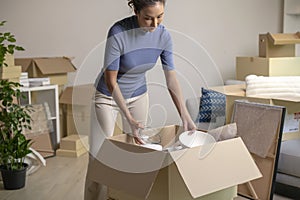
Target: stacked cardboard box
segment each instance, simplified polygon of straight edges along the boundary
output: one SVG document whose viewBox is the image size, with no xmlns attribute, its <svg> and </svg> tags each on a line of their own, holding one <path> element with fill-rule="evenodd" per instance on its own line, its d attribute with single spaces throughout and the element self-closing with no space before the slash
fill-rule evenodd
<svg viewBox="0 0 300 200">
<path fill-rule="evenodd" d="M 93 84 L 83 85 L 73 86 L 67 87 L 62 93 L 59 101 L 61 109 L 60 117 L 61 121 L 61 136 L 78 135 L 89 135 L 90 131 L 90 119 L 91 105 L 92 99 L 94 92 L 94 88 Z"/>
<path fill-rule="evenodd" d="M 241 80 L 245 80 L 245 76 L 252 74 L 264 76 L 300 76 L 300 57 L 296 57 L 296 44 L 300 42 L 300 32 L 295 33 L 284 33 L 274 34 L 268 33 L 259 35 L 259 56 L 253 57 L 236 57 L 236 79 Z"/>
<path fill-rule="evenodd" d="M 56 151 L 56 155 L 58 156 L 77 157 L 78 157 L 86 153 L 87 153 L 88 145 L 88 138 L 87 136 L 71 135 L 61 139 L 60 148 Z"/>
<path fill-rule="evenodd" d="M 7 65 L 5 66 L 0 67 L 0 79 L 6 79 L 13 82 L 19 82 L 22 70 L 21 66 L 16 66 L 14 60 L 14 56 L 9 54 L 6 54 L 4 63 Z"/>
<path fill-rule="evenodd" d="M 67 73 L 76 71 L 76 69 L 69 58 L 65 57 L 47 57 L 43 58 L 16 58 L 15 61 L 16 64 L 22 66 L 22 71 L 24 72 L 28 72 L 29 79 L 30 78 L 42 78 L 49 77 L 50 79 L 50 84 L 57 84 L 59 87 L 59 95 L 63 90 L 65 85 L 67 84 L 68 80 Z"/>
<path fill-rule="evenodd" d="M 72 135 L 89 135 L 90 133 L 91 105 L 94 93 L 95 93 L 95 87 L 91 84 L 84 85 L 79 85 L 67 87 L 62 93 L 59 100 L 61 110 L 60 111 L 60 117 L 61 135 L 62 137 Z M 122 132 L 122 122 L 120 114 L 118 114 L 117 119 L 117 123 L 115 124 L 114 135 L 121 134 Z"/>
<path fill-rule="evenodd" d="M 300 57 L 296 57 L 296 44 L 300 43 L 300 32 L 295 33 L 286 33 L 274 34 L 268 33 L 259 35 L 259 57 L 237 57 L 236 62 L 236 78 L 244 81 L 246 76 L 252 74 L 264 76 L 300 76 Z M 287 109 L 285 120 L 283 139 L 286 140 L 297 138 L 300 133 L 299 122 L 299 111 L 300 113 L 299 99 L 295 97 L 294 99 L 287 98 L 285 99 L 275 99 L 253 98 L 245 97 L 244 91 L 241 88 L 237 88 L 240 92 L 243 91 L 239 96 L 228 96 L 227 99 L 232 104 L 228 110 L 227 108 L 227 120 L 230 120 L 233 104 L 233 100 L 239 98 L 248 98 L 246 100 L 264 103 L 285 106 Z"/>
</svg>

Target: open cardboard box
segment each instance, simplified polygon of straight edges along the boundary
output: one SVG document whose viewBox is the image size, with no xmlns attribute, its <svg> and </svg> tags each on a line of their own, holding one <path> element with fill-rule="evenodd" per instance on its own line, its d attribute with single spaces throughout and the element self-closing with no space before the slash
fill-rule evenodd
<svg viewBox="0 0 300 200">
<path fill-rule="evenodd" d="M 278 33 L 274 34 L 270 33 L 262 34 L 259 35 L 259 56 L 262 57 L 294 57 L 296 54 L 296 49 L 295 44 L 300 43 L 300 32 L 295 32 L 297 33 Z"/>
<path fill-rule="evenodd" d="M 235 100 L 245 100 L 245 101 L 261 103 L 266 104 L 282 106 L 286 107 L 286 114 L 282 139 L 283 140 L 297 139 L 300 138 L 300 118 L 300 99 L 295 97 L 296 98 L 282 98 L 278 99 L 264 98 L 246 97 L 246 88 L 245 83 L 241 85 L 229 85 L 225 86 L 213 87 L 210 89 L 226 94 L 226 122 L 230 124 L 233 111 L 234 103 Z"/>
<path fill-rule="evenodd" d="M 68 82 L 67 73 L 70 72 L 75 72 L 76 70 L 75 66 L 74 66 L 69 58 L 65 57 L 41 57 L 39 58 L 15 58 L 15 61 L 16 65 L 21 65 L 22 67 L 22 71 L 24 72 L 28 72 L 28 76 L 31 78 L 44 77 L 49 77 L 50 79 L 50 84 L 64 85 Z"/>
<path fill-rule="evenodd" d="M 190 200 L 195 199 L 199 200 L 232 199 L 237 195 L 236 186 L 254 179 L 260 178 L 261 174 L 240 137 L 192 148 L 173 151 L 158 151 L 142 147 L 133 143 L 132 137 L 126 134 L 119 135 L 106 138 L 94 160 L 90 162 L 88 173 L 89 179 L 99 182 L 109 187 L 109 195 L 111 199 L 134 200 L 140 200 L 144 199 L 151 200 Z M 179 133 L 183 132 L 179 126 L 173 125 L 152 129 L 156 134 L 160 134 L 162 147 L 168 147 L 173 145 L 177 140 Z"/>
</svg>

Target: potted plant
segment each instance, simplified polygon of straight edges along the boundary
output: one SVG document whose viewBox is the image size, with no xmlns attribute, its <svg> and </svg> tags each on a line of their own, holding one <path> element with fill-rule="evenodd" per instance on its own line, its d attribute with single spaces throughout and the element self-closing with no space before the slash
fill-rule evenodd
<svg viewBox="0 0 300 200">
<path fill-rule="evenodd" d="M 20 105 L 19 101 L 22 95 L 22 94 L 19 88 L 20 84 L 16 82 L 12 82 L 8 80 L 0 80 L 0 169 L 5 190 L 6 189 L 18 189 L 25 186 L 27 164 L 24 161 L 26 155 L 30 153 L 31 140 L 27 139 L 21 132 L 25 129 L 31 129 L 30 124 L 31 121 L 29 113 L 30 111 L 29 107 L 25 107 Z M 0 33 L 0 67 L 6 67 L 5 56 L 8 53 L 13 55 L 15 50 L 24 50 L 23 48 L 15 45 L 16 40 L 12 34 L 8 32 L 4 33 Z M 4 25 L 5 21 L 2 21 L 0 26 Z M 21 179 L 18 179 L 19 175 Z"/>
<path fill-rule="evenodd" d="M 9 32 L 5 32 L 5 33 L 0 32 L 0 67 L 7 66 L 7 65 L 5 62 L 5 57 L 8 53 L 9 54 L 13 55 L 15 50 L 20 51 L 24 51 L 24 48 L 15 44 L 16 40 L 14 35 L 13 34 Z M 2 25 L 3 27 L 6 22 L 7 21 L 4 21 L 0 22 L 0 28 Z"/>
</svg>

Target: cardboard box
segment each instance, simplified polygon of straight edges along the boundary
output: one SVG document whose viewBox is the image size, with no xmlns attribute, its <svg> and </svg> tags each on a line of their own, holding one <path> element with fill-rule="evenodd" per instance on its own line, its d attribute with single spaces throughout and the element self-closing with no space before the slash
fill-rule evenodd
<svg viewBox="0 0 300 200">
<path fill-rule="evenodd" d="M 81 149 L 76 151 L 70 150 L 59 149 L 56 151 L 56 155 L 58 156 L 67 157 L 80 157 L 80 156 L 85 154 L 86 152 L 87 154 L 87 150 L 84 148 Z"/>
<path fill-rule="evenodd" d="M 150 200 L 165 200 L 163 199 L 169 200 L 178 199 L 191 200 L 191 198 L 187 197 L 190 195 L 182 179 L 178 173 L 176 173 L 172 179 L 172 183 L 168 183 L 171 184 L 175 184 L 170 190 L 171 195 L 169 196 L 165 195 L 165 197 L 163 197 L 161 193 L 159 191 L 163 190 L 167 186 L 163 185 L 163 180 L 156 180 L 156 181 L 152 189 L 151 197 L 147 198 Z M 237 195 L 237 188 L 238 187 L 234 186 L 219 191 L 196 198 L 198 200 L 234 200 Z M 113 200 L 119 199 L 122 200 L 140 200 L 142 199 L 131 195 L 129 195 L 119 190 L 114 189 L 109 187 L 108 191 L 110 199 Z M 158 177 L 159 178 L 165 177 L 169 171 L 168 171 L 166 167 L 165 169 L 159 172 Z"/>
<path fill-rule="evenodd" d="M 51 138 L 49 126 L 49 122 L 47 117 L 46 110 L 43 104 L 33 104 L 35 105 L 31 105 L 30 109 L 31 109 L 30 115 L 31 119 L 31 124 L 30 122 L 31 129 L 25 129 L 23 132 L 26 138 L 30 139 L 33 141 L 32 148 L 39 152 L 43 157 L 47 157 L 55 155 L 54 154 L 54 150 Z"/>
<path fill-rule="evenodd" d="M 38 78 L 49 77 L 50 79 L 50 84 L 64 85 L 68 82 L 67 75 L 68 72 L 74 72 L 77 70 L 76 69 L 69 58 L 63 57 L 50 57 L 48 58 L 17 58 L 15 59 L 15 63 L 22 66 L 22 71 L 24 72 L 28 72 L 28 76 L 31 78 Z"/>
<path fill-rule="evenodd" d="M 300 43 L 300 32 L 296 32 L 298 33 L 282 33 L 274 34 L 268 33 L 259 35 L 259 56 L 268 58 L 271 57 L 294 57 L 296 54 L 296 49 L 295 44 Z"/>
<path fill-rule="evenodd" d="M 71 135 L 63 138 L 62 139 L 60 145 L 60 149 L 75 151 L 79 150 L 83 148 L 89 149 L 88 148 L 88 138 L 87 136 Z"/>
<path fill-rule="evenodd" d="M 15 64 L 14 59 L 14 55 L 10 54 L 6 54 L 4 60 L 4 64 L 5 62 L 6 66 L 14 66 Z"/>
<path fill-rule="evenodd" d="M 274 192 L 277 169 L 277 164 L 280 151 L 280 147 L 282 135 L 283 120 L 285 111 L 285 107 L 266 104 L 262 104 L 253 102 L 236 101 L 234 105 L 234 111 L 232 121 L 231 123 L 236 123 L 237 129 L 237 135 L 242 138 L 242 139 L 255 161 L 263 176 L 262 178 L 254 180 L 238 186 L 238 193 L 250 199 L 272 199 Z"/>
<path fill-rule="evenodd" d="M 300 121 L 299 117 L 300 109 L 300 99 L 298 98 L 274 99 L 266 98 L 262 98 L 246 97 L 246 90 L 245 92 L 246 86 L 244 85 L 227 85 L 229 86 L 212 87 L 211 89 L 218 91 L 222 93 L 226 94 L 226 122 L 230 124 L 232 115 L 234 103 L 235 100 L 245 100 L 250 102 L 254 102 L 273 105 L 277 105 L 286 107 L 286 112 L 285 123 L 283 133 L 283 140 L 295 139 L 300 138 L 300 129 L 299 125 Z M 292 125 L 290 123 L 297 124 L 294 126 L 298 126 L 298 129 L 287 129 L 287 125 L 288 126 Z"/>
<path fill-rule="evenodd" d="M 92 98 L 95 90 L 93 84 L 88 84 L 86 85 L 82 85 L 67 87 L 62 93 L 59 100 L 62 110 L 63 132 L 66 132 L 65 136 L 66 135 L 80 134 L 81 135 L 88 135 L 90 132 L 90 115 Z"/>
<path fill-rule="evenodd" d="M 80 148 L 82 149 L 74 150 L 70 150 L 60 149 L 56 150 L 56 154 L 57 156 L 72 157 L 78 157 L 82 155 L 83 155 L 88 152 L 85 148 Z"/>
<path fill-rule="evenodd" d="M 236 60 L 236 79 L 244 81 L 246 76 L 251 74 L 263 76 L 300 76 L 300 57 L 291 57 L 273 58 L 251 57 L 237 57 Z"/>
<path fill-rule="evenodd" d="M 213 196 L 226 190 L 231 194 L 229 198 L 220 198 L 223 199 L 232 199 L 236 194 L 232 194 L 233 189 L 239 184 L 247 182 L 254 179 L 260 178 L 261 174 L 241 139 L 237 138 L 198 147 L 169 152 L 149 149 L 133 144 L 133 138 L 126 134 L 122 134 L 105 139 L 95 159 L 90 163 L 87 177 L 91 179 L 108 186 L 110 191 L 115 191 L 109 193 L 110 197 L 117 199 L 128 200 L 136 199 L 140 200 L 144 199 L 153 200 L 179 200 L 206 199 L 208 194 L 213 200 Z M 176 125 L 172 125 L 161 128 L 152 129 L 156 134 L 160 134 L 161 140 L 161 144 L 165 147 L 173 145 L 182 129 Z M 128 196 L 133 198 L 127 198 Z"/>
<path fill-rule="evenodd" d="M 51 137 L 49 132 L 46 132 L 38 135 L 30 134 L 26 134 L 26 138 L 30 139 L 34 142 L 33 143 L 31 147 L 37 151 L 45 158 L 50 157 L 55 155 L 55 152 L 52 145 Z"/>
<path fill-rule="evenodd" d="M 22 70 L 21 66 L 9 66 L 7 67 L 0 67 L 0 79 L 19 79 L 21 75 Z"/>
<path fill-rule="evenodd" d="M 89 147 L 88 146 L 88 137 L 86 136 L 72 135 L 70 136 L 69 136 L 62 138 L 60 144 L 60 148 L 56 151 L 56 155 L 60 156 L 73 157 L 78 157 L 88 152 Z"/>
</svg>

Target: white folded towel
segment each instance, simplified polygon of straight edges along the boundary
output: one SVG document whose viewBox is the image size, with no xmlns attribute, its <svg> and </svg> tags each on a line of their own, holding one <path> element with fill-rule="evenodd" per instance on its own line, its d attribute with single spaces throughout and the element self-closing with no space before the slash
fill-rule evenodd
<svg viewBox="0 0 300 200">
<path fill-rule="evenodd" d="M 277 76 L 269 77 L 263 76 L 249 75 L 245 78 L 246 84 L 246 96 L 251 97 L 273 98 L 281 98 L 296 97 L 300 97 L 300 76 Z"/>
</svg>

